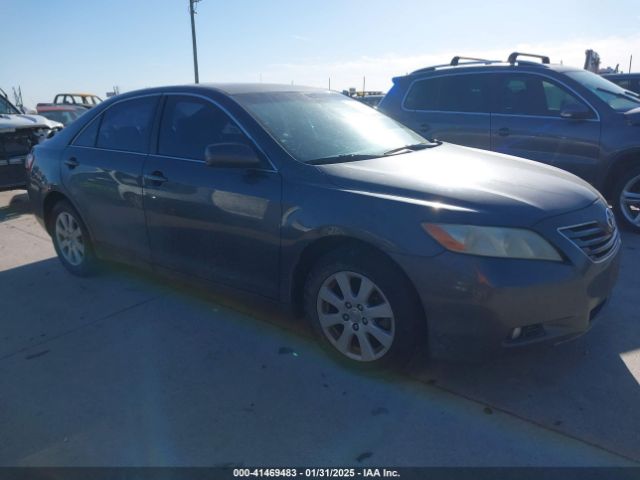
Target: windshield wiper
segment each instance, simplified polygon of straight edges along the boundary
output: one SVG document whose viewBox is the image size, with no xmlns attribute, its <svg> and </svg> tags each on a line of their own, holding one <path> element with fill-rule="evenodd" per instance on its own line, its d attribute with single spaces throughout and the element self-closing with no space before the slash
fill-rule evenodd
<svg viewBox="0 0 640 480">
<path fill-rule="evenodd" d="M 631 92 L 625 93 L 621 93 L 608 90 L 603 88 L 597 87 L 596 90 L 599 91 L 621 98 L 634 101 L 640 103 L 640 97 L 639 97 Z"/>
<path fill-rule="evenodd" d="M 365 160 L 378 158 L 382 155 L 366 154 L 345 154 L 343 155 L 339 155 L 321 158 L 310 160 L 305 163 L 313 165 L 321 165 L 354 161 Z"/>
<path fill-rule="evenodd" d="M 442 142 L 426 143 L 423 142 L 414 144 L 407 145 L 400 147 L 384 152 L 383 156 L 388 156 L 402 153 L 407 152 L 420 150 L 428 148 L 432 148 L 441 145 Z"/>
</svg>

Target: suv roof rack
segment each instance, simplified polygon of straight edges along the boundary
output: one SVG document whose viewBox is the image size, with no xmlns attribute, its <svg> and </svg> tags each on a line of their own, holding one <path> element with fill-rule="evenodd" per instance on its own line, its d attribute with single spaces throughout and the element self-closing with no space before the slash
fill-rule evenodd
<svg viewBox="0 0 640 480">
<path fill-rule="evenodd" d="M 441 68 L 460 66 L 485 65 L 490 65 L 504 62 L 497 60 L 491 60 L 482 58 L 459 56 L 454 56 L 449 64 L 443 64 L 426 67 L 415 70 L 410 74 L 415 74 L 432 71 Z M 529 65 L 540 65 L 539 63 L 525 60 L 519 61 L 517 57 L 529 57 L 541 59 L 541 64 L 550 64 L 550 59 L 548 56 L 518 52 L 512 52 L 508 58 L 507 63 L 513 65 L 517 62 Z"/>
<path fill-rule="evenodd" d="M 461 59 L 462 60 L 467 60 L 471 62 L 464 62 L 465 64 L 468 63 L 482 63 L 489 64 L 493 62 L 493 61 L 485 59 L 472 57 L 458 56 L 454 56 L 451 61 L 450 64 L 451 66 L 455 66 L 459 65 Z"/>
<path fill-rule="evenodd" d="M 436 70 L 436 69 L 441 68 L 453 66 L 480 65 L 487 65 L 495 63 L 503 63 L 498 60 L 490 60 L 481 58 L 460 56 L 454 56 L 450 62 L 451 63 L 437 65 L 421 68 L 410 73 L 412 74 L 419 73 Z M 461 63 L 460 60 L 466 60 Z"/>
<path fill-rule="evenodd" d="M 522 56 L 526 57 L 539 58 L 542 62 L 542 64 L 549 64 L 551 59 L 547 56 L 539 55 L 535 54 L 531 54 L 519 52 L 514 52 L 509 55 L 507 62 L 511 64 L 515 64 L 518 58 Z"/>
</svg>

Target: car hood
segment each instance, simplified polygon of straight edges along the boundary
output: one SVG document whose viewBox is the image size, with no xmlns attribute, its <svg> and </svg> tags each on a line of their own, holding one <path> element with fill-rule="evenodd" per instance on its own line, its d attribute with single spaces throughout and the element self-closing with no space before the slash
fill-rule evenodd
<svg viewBox="0 0 640 480">
<path fill-rule="evenodd" d="M 39 115 L 19 114 L 0 114 L 0 132 L 11 131 L 21 128 L 29 128 L 38 127 L 52 129 L 56 128 L 59 129 L 64 127 L 60 122 L 53 121 Z"/>
<path fill-rule="evenodd" d="M 536 162 L 501 154 L 448 144 L 411 153 L 360 161 L 325 165 L 318 167 L 329 177 L 331 182 L 342 189 L 365 195 L 427 206 L 442 211 L 471 214 L 474 223 L 490 222 L 494 224 L 524 226 L 533 224 L 545 218 L 588 206 L 600 197 L 599 193 L 586 182 L 563 170 Z"/>
</svg>

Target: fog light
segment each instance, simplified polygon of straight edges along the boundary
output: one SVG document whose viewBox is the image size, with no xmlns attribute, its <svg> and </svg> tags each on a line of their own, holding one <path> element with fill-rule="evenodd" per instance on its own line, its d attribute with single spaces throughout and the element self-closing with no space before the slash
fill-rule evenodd
<svg viewBox="0 0 640 480">
<path fill-rule="evenodd" d="M 520 336 L 522 332 L 522 328 L 521 327 L 518 327 L 514 328 L 511 335 L 511 339 L 514 340 L 520 337 Z"/>
</svg>

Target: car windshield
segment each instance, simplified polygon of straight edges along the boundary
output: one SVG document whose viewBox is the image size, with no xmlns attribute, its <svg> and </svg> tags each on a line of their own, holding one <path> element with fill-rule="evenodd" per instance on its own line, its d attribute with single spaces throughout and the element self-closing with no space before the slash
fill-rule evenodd
<svg viewBox="0 0 640 480">
<path fill-rule="evenodd" d="M 263 92 L 259 93 L 241 94 L 234 96 L 293 158 L 304 163 L 318 163 L 322 160 L 348 161 L 381 156 L 391 151 L 401 151 L 402 147 L 431 146 L 428 141 L 397 122 L 369 107 L 338 93 L 328 92 Z"/>
<path fill-rule="evenodd" d="M 0 98 L 0 114 L 19 114 L 20 112 L 9 102 L 5 99 L 1 97 Z"/>
<path fill-rule="evenodd" d="M 584 86 L 609 105 L 613 109 L 619 112 L 624 112 L 635 108 L 640 107 L 640 98 L 610 81 L 598 75 L 588 71 L 587 70 L 568 72 L 567 75 Z"/>
</svg>

